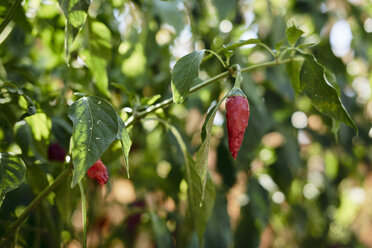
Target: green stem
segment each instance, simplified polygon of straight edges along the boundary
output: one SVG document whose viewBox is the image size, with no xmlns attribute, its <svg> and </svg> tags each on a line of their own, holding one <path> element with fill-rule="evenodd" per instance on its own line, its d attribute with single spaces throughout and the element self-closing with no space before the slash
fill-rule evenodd
<svg viewBox="0 0 372 248">
<path fill-rule="evenodd" d="M 0 25 L 0 34 L 2 33 L 5 28 L 13 18 L 15 14 L 17 8 L 20 4 L 21 0 L 16 0 L 14 4 L 12 6 L 6 17 L 5 17 L 3 21 Z"/>
<path fill-rule="evenodd" d="M 25 220 L 31 213 L 42 201 L 47 196 L 60 184 L 70 175 L 71 171 L 71 169 L 66 169 L 54 180 L 52 184 L 51 184 L 38 194 L 34 200 L 26 207 L 22 213 L 15 222 L 13 222 L 9 228 L 5 233 L 2 238 L 0 242 L 0 247 L 4 247 L 5 243 L 14 235 L 17 229 Z"/>
<path fill-rule="evenodd" d="M 87 246 L 87 217 L 86 200 L 84 190 L 84 188 L 82 183 L 80 180 L 79 185 L 81 196 L 82 211 L 82 215 L 83 233 L 83 248 L 86 248 Z"/>
<path fill-rule="evenodd" d="M 169 98 L 167 99 L 154 105 L 148 107 L 146 110 L 136 113 L 130 117 L 128 119 L 125 124 L 127 126 L 133 125 L 135 121 L 139 120 L 140 119 L 148 114 L 153 112 L 157 110 L 157 109 L 164 108 L 172 104 L 173 102 L 173 98 Z M 211 78 L 206 80 L 199 84 L 191 88 L 189 92 L 192 93 L 196 91 L 220 80 L 229 76 L 230 75 L 229 71 L 225 71 Z M 281 60 L 276 61 L 276 60 L 271 61 L 253 65 L 242 68 L 241 71 L 242 73 L 256 69 L 273 66 L 288 63 L 292 60 L 290 57 L 289 59 Z"/>
<path fill-rule="evenodd" d="M 207 49 L 205 50 L 213 55 L 220 61 L 224 68 L 227 68 L 226 64 L 224 62 L 221 57 L 222 56 L 220 56 L 215 52 L 212 50 Z"/>
</svg>

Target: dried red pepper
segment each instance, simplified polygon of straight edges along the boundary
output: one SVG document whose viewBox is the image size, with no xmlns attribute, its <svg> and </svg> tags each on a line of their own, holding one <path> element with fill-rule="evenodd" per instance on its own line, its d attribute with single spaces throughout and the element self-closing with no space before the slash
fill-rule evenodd
<svg viewBox="0 0 372 248">
<path fill-rule="evenodd" d="M 107 183 L 108 179 L 108 174 L 106 166 L 103 163 L 99 158 L 96 163 L 90 168 L 88 169 L 87 173 L 88 177 L 95 180 L 100 183 L 101 187 L 102 186 Z"/>
<path fill-rule="evenodd" d="M 228 135 L 228 139 L 229 149 L 234 159 L 236 159 L 238 153 L 240 149 L 244 136 L 245 130 L 248 125 L 249 115 L 250 114 L 249 109 L 249 104 L 247 99 L 244 93 L 238 88 L 234 87 L 230 93 L 226 101 L 226 114 Z"/>
</svg>

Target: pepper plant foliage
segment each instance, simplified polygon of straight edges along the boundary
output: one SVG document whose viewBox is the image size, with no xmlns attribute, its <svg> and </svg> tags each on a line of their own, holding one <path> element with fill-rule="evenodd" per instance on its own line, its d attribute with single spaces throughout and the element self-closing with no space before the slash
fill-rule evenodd
<svg viewBox="0 0 372 248">
<path fill-rule="evenodd" d="M 15 0 L 0 3 L 0 231 L 0 246 L 50 247 L 71 246 L 77 242 L 90 247 L 141 247 L 138 240 L 157 247 L 257 247 L 268 242 L 271 247 L 295 247 L 367 244 L 356 232 L 348 228 L 353 219 L 341 219 L 345 202 L 342 181 L 358 183 L 359 174 L 353 165 L 362 160 L 370 164 L 369 147 L 362 148 L 368 138 L 362 103 L 357 104 L 350 88 L 345 62 L 333 54 L 328 38 L 320 35 L 321 28 L 331 24 L 319 11 L 322 1 L 314 1 L 314 7 L 302 1 L 287 1 L 283 14 L 274 10 L 279 7 L 279 1 L 258 1 L 250 6 L 246 1 L 174 1 L 79 0 L 23 1 Z M 237 159 L 233 159 L 228 151 L 224 103 L 236 80 L 250 103 L 250 118 Z M 87 172 L 100 158 L 108 169 L 108 184 L 103 186 L 86 177 Z M 305 114 L 305 125 L 295 125 L 295 113 Z M 362 8 L 352 6 L 356 9 L 349 15 L 356 19 L 364 17 Z M 258 37 L 250 39 L 242 39 L 254 31 Z M 334 231 L 331 226 L 345 230 L 342 234 Z M 309 22 L 298 22 L 304 14 Z M 323 161 L 314 166 L 314 157 Z M 249 22 L 249 12 L 255 17 Z M 311 42 L 316 36 L 318 44 Z"/>
</svg>

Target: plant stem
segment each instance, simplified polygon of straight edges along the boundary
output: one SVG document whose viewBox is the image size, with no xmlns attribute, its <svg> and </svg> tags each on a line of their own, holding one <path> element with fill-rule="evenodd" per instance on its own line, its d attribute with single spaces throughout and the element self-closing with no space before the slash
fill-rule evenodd
<svg viewBox="0 0 372 248">
<path fill-rule="evenodd" d="M 21 0 L 15 0 L 14 4 L 12 6 L 9 11 L 7 15 L 4 19 L 2 23 L 0 25 L 0 34 L 2 33 L 5 28 L 13 18 L 15 14 L 17 8 L 20 4 Z"/>
<path fill-rule="evenodd" d="M 173 98 L 169 98 L 167 99 L 154 105 L 148 107 L 146 110 L 136 113 L 130 117 L 128 119 L 125 124 L 127 126 L 133 125 L 135 121 L 136 121 L 140 119 L 148 114 L 157 110 L 157 109 L 164 108 L 172 104 L 173 102 Z M 290 57 L 289 59 L 281 60 L 275 60 L 261 63 L 249 66 L 246 67 L 241 69 L 242 73 L 256 69 L 273 66 L 288 63 L 292 60 Z M 220 80 L 229 76 L 231 74 L 227 71 L 225 71 L 211 78 L 206 80 L 199 84 L 191 88 L 189 92 L 192 93 L 196 91 Z"/>
<path fill-rule="evenodd" d="M 45 197 L 46 197 L 60 184 L 71 174 L 72 170 L 73 169 L 69 168 L 61 172 L 61 173 L 54 181 L 54 182 L 47 187 L 41 192 L 37 195 L 35 199 L 26 207 L 22 213 L 18 218 L 9 228 L 5 233 L 2 238 L 0 242 L 0 247 L 3 247 L 6 242 L 15 234 L 15 232 L 36 207 L 40 204 Z M 134 124 L 134 122 L 140 119 L 148 114 L 157 110 L 158 109 L 167 107 L 173 103 L 173 98 L 168 98 L 162 102 L 149 107 L 144 111 L 135 114 L 128 119 L 125 126 L 129 126 Z M 190 94 L 196 91 L 229 76 L 230 75 L 229 71 L 225 71 L 211 78 L 206 80 L 190 89 Z M 245 72 L 260 68 L 278 65 L 288 63 L 293 59 L 289 58 L 289 59 L 274 61 L 265 62 L 258 64 L 252 65 L 241 69 L 241 72 Z M 85 198 L 82 203 L 83 211 L 86 209 L 85 202 Z"/>
<path fill-rule="evenodd" d="M 69 176 L 72 170 L 69 168 L 61 172 L 58 176 L 53 182 L 52 184 L 51 184 L 38 194 L 34 200 L 26 207 L 22 213 L 15 222 L 13 222 L 9 228 L 5 233 L 2 238 L 0 242 L 0 247 L 4 247 L 5 243 L 14 235 L 17 229 L 25 220 L 37 206 L 41 203 L 43 199 L 49 195 L 53 190 Z"/>
<path fill-rule="evenodd" d="M 79 185 L 81 196 L 82 212 L 82 216 L 83 234 L 83 248 L 86 248 L 87 246 L 87 212 L 86 203 L 86 199 L 84 191 L 84 188 L 82 183 L 80 180 Z"/>
</svg>

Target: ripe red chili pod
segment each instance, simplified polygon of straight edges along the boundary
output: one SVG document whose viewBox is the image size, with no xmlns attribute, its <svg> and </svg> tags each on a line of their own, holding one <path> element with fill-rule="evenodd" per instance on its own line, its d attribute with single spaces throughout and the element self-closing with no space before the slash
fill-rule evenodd
<svg viewBox="0 0 372 248">
<path fill-rule="evenodd" d="M 247 99 L 243 92 L 240 89 L 234 88 L 229 95 L 226 101 L 226 114 L 228 135 L 228 139 L 229 149 L 235 160 L 240 149 L 243 139 L 245 130 L 248 125 L 249 115 L 250 114 L 249 109 L 249 104 Z"/>
<path fill-rule="evenodd" d="M 108 174 L 106 166 L 103 163 L 99 158 L 96 163 L 90 168 L 88 169 L 87 173 L 88 177 L 95 180 L 99 182 L 101 186 L 102 186 L 107 183 L 108 179 Z"/>
</svg>

